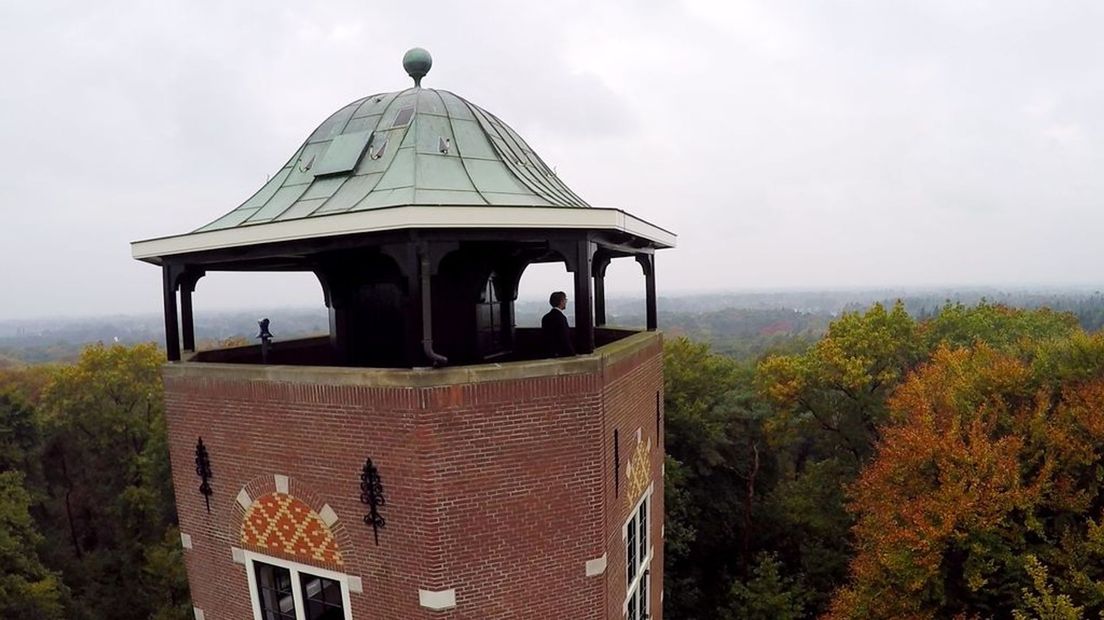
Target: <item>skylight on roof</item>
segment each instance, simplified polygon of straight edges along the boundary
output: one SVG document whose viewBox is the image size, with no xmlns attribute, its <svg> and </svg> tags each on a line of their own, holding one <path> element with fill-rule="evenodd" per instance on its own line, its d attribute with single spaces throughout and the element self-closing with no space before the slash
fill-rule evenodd
<svg viewBox="0 0 1104 620">
<path fill-rule="evenodd" d="M 413 117 L 415 109 L 414 106 L 408 106 L 401 109 L 397 115 L 392 127 L 400 127 L 409 123 Z"/>
</svg>

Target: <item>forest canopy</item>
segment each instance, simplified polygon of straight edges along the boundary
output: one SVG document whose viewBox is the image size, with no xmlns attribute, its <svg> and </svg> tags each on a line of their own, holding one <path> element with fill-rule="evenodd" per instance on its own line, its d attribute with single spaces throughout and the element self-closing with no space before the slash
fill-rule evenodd
<svg viewBox="0 0 1104 620">
<path fill-rule="evenodd" d="M 0 617 L 51 620 L 133 619 L 182 620 L 191 617 L 172 492 L 165 432 L 160 367 L 165 354 L 153 345 L 116 346 L 93 345 L 85 348 L 76 364 L 50 367 L 40 366 L 0 370 L 0 502 Z"/>
<path fill-rule="evenodd" d="M 665 611 L 668 618 L 1097 618 L 1104 609 L 1104 491 L 1104 336 L 1084 332 L 1074 315 L 1045 309 L 1025 310 L 983 303 L 973 307 L 953 303 L 921 321 L 909 315 L 902 304 L 846 313 L 830 325 L 825 336 L 802 351 L 741 363 L 683 338 L 666 345 L 666 387 L 668 536 Z"/>
</svg>

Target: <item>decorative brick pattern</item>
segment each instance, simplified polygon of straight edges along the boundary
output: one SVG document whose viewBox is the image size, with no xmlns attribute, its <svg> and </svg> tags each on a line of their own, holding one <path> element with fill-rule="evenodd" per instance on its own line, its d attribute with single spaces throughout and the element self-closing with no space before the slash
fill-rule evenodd
<svg viewBox="0 0 1104 620">
<path fill-rule="evenodd" d="M 626 495 L 630 509 L 637 503 L 651 482 L 651 438 L 644 442 L 638 438 L 636 447 L 626 467 L 626 476 L 628 480 Z"/>
<path fill-rule="evenodd" d="M 266 495 L 253 502 L 246 514 L 242 525 L 241 538 L 242 545 L 267 552 L 281 552 L 290 557 L 343 566 L 343 561 L 332 532 L 320 516 L 301 500 L 286 494 L 277 492 Z"/>
</svg>

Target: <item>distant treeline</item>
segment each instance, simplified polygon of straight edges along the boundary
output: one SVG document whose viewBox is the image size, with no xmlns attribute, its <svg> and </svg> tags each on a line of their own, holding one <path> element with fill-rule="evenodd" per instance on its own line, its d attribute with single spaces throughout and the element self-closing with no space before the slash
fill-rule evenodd
<svg viewBox="0 0 1104 620">
<path fill-rule="evenodd" d="M 78 319 L 61 318 L 12 321 L 0 321 L 0 368 L 13 362 L 36 363 L 76 360 L 85 345 L 99 342 L 113 344 L 163 343 L 164 325 L 161 315 L 144 315 L 134 316 L 118 315 L 102 317 Z M 328 319 L 325 307 L 307 309 L 287 308 L 265 311 L 249 310 L 196 313 L 196 335 L 201 345 L 211 346 L 222 341 L 255 341 L 258 332 L 257 319 L 270 317 L 272 333 L 279 339 L 299 337 L 328 332 Z"/>
<path fill-rule="evenodd" d="M 996 289 L 908 291 L 887 289 L 863 291 L 808 291 L 725 293 L 660 297 L 659 302 L 661 328 L 670 336 L 684 335 L 710 344 L 716 352 L 744 360 L 754 359 L 770 352 L 794 352 L 822 337 L 831 321 L 844 312 L 864 309 L 877 302 L 890 307 L 899 299 L 910 314 L 919 319 L 931 318 L 947 303 L 974 305 L 983 302 L 1028 309 L 1044 307 L 1074 314 L 1085 331 L 1095 331 L 1104 326 L 1104 294 L 1098 291 L 1001 291 Z M 95 342 L 130 344 L 163 341 L 163 321 L 159 315 L 117 316 L 80 319 L 0 320 L 0 367 L 13 364 L 75 360 L 84 346 Z M 201 345 L 213 346 L 223 341 L 253 342 L 257 336 L 256 321 L 267 316 L 277 340 L 328 332 L 328 320 L 325 307 L 206 312 L 196 314 L 196 332 Z M 607 303 L 610 325 L 644 326 L 643 300 L 613 296 Z M 522 300 L 517 303 L 516 314 L 519 326 L 535 326 L 548 305 L 543 300 Z"/>
</svg>

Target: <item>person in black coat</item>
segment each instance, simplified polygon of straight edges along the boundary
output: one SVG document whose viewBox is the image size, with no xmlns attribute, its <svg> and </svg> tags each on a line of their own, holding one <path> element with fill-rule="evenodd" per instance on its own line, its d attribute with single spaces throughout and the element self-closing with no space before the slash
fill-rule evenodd
<svg viewBox="0 0 1104 620">
<path fill-rule="evenodd" d="M 548 355 L 554 357 L 574 356 L 575 352 L 572 342 L 570 329 L 567 318 L 564 313 L 567 302 L 567 294 L 561 291 L 557 291 L 551 294 L 549 301 L 552 308 L 542 319 L 541 324 L 542 332 Z"/>
</svg>

